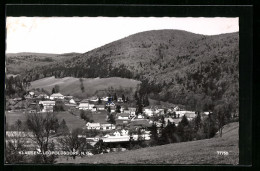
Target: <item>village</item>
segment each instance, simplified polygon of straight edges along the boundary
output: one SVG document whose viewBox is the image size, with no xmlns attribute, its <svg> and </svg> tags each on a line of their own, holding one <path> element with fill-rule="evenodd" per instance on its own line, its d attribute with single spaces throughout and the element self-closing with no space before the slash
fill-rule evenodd
<svg viewBox="0 0 260 171">
<path fill-rule="evenodd" d="M 101 134 L 91 137 L 84 135 L 77 135 L 81 138 L 85 138 L 90 145 L 94 146 L 98 141 L 102 140 L 103 143 L 109 144 L 109 146 L 115 148 L 108 148 L 107 151 L 119 150 L 115 146 L 121 145 L 120 150 L 125 150 L 124 145 L 130 141 L 139 141 L 140 137 L 144 141 L 149 141 L 151 136 L 150 128 L 155 124 L 157 128 L 158 134 L 160 134 L 160 130 L 168 125 L 168 124 L 173 123 L 177 126 L 184 115 L 190 121 L 196 117 L 197 113 L 194 111 L 186 111 L 178 106 L 174 106 L 167 108 L 159 107 L 155 105 L 150 105 L 142 108 L 142 110 L 137 111 L 137 107 L 128 102 L 128 98 L 123 97 L 111 96 L 101 97 L 93 96 L 85 99 L 81 99 L 71 96 L 66 96 L 58 92 L 50 95 L 50 96 L 42 92 L 34 91 L 28 91 L 28 93 L 21 98 L 9 99 L 9 107 L 7 107 L 8 112 L 37 113 L 47 114 L 54 113 L 58 113 L 61 111 L 66 111 L 80 120 L 83 119 L 82 113 L 87 112 L 94 118 L 85 120 L 85 125 L 81 128 L 84 130 L 94 130 L 101 133 Z M 9 138 L 20 136 L 25 137 L 24 135 L 33 134 L 30 132 L 26 132 L 6 131 L 6 136 Z M 21 102 L 26 102 L 26 106 L 22 107 L 10 108 L 10 103 L 12 107 Z M 210 112 L 204 112 L 201 116 L 207 116 Z M 33 147 L 32 142 L 28 141 L 27 145 Z M 57 141 L 54 137 L 51 141 Z M 92 152 L 87 154 L 92 155 Z"/>
</svg>

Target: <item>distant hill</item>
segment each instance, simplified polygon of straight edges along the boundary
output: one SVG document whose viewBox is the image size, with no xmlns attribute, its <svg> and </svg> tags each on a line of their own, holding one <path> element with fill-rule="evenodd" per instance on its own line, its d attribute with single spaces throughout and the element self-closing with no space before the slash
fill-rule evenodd
<svg viewBox="0 0 260 171">
<path fill-rule="evenodd" d="M 175 104 L 182 104 L 193 110 L 212 110 L 213 104 L 219 101 L 225 101 L 233 106 L 234 111 L 238 111 L 238 94 L 239 84 L 238 86 L 239 74 L 238 64 L 239 58 L 239 32 L 210 36 L 201 35 L 179 30 L 154 30 L 138 33 L 130 36 L 113 42 L 85 53 L 54 62 L 44 66 L 38 66 L 22 74 L 27 80 L 31 81 L 47 77 L 54 76 L 57 78 L 70 77 L 100 78 L 117 77 L 129 78 L 142 81 L 145 93 L 149 94 L 150 98 L 163 101 L 168 101 Z"/>
<path fill-rule="evenodd" d="M 109 78 L 93 78 L 95 79 L 87 78 L 83 78 L 83 83 L 85 90 L 84 92 L 81 91 L 79 78 L 70 77 L 58 78 L 51 77 L 47 77 L 47 78 L 40 79 L 32 82 L 31 83 L 30 89 L 36 88 L 42 88 L 46 90 L 51 93 L 52 89 L 55 85 L 59 85 L 60 89 L 60 92 L 65 95 L 71 95 L 79 97 L 88 97 L 88 96 L 96 94 L 99 90 L 104 90 L 109 88 L 112 87 L 116 89 L 120 89 L 131 88 L 134 90 L 136 89 L 137 85 L 141 83 L 142 82 L 130 79 L 113 77 Z"/>
<path fill-rule="evenodd" d="M 239 161 L 239 149 L 238 145 L 239 137 L 238 131 L 239 125 L 238 121 L 224 126 L 223 132 L 223 136 L 221 138 L 217 137 L 214 138 L 195 141 L 178 143 L 164 145 L 122 152 L 116 152 L 99 155 L 95 155 L 90 157 L 80 158 L 73 160 L 72 159 L 66 160 L 66 158 L 61 157 L 58 159 L 58 163 L 78 163 L 101 164 L 228 164 L 237 165 Z M 230 154 L 226 156 L 217 155 L 217 151 L 224 151 L 223 150 L 228 152 Z"/>
<path fill-rule="evenodd" d="M 20 74 L 21 72 L 25 72 L 32 69 L 33 68 L 39 66 L 45 66 L 60 60 L 67 58 L 73 57 L 79 55 L 79 53 L 73 53 L 57 54 L 37 53 L 21 52 L 23 53 L 10 53 L 6 54 L 6 60 L 7 74 Z"/>
</svg>

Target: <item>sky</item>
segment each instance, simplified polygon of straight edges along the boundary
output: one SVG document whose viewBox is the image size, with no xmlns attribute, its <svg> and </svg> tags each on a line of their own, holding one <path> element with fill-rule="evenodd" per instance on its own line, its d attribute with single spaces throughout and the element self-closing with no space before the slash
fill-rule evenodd
<svg viewBox="0 0 260 171">
<path fill-rule="evenodd" d="M 152 30 L 171 29 L 183 30 L 198 34 L 211 35 L 216 35 L 225 33 L 238 32 L 239 30 L 239 18 L 196 18 L 188 17 L 184 18 L 168 17 L 136 17 L 138 18 L 130 17 L 6 17 L 6 24 L 7 31 L 6 38 L 6 53 L 32 52 L 41 53 L 51 53 L 58 54 L 74 52 L 83 53 L 128 36 L 140 32 Z"/>
</svg>

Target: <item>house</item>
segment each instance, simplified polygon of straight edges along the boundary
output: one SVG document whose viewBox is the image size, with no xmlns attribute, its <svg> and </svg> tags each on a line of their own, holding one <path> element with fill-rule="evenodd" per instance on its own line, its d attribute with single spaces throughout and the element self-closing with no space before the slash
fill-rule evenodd
<svg viewBox="0 0 260 171">
<path fill-rule="evenodd" d="M 25 138 L 34 137 L 33 132 L 29 132 L 19 131 L 6 131 L 6 136 L 10 138 L 18 137 L 23 138 Z"/>
<path fill-rule="evenodd" d="M 91 123 L 89 122 L 86 124 L 86 128 L 89 129 L 96 130 L 100 130 L 101 126 L 100 123 Z"/>
<path fill-rule="evenodd" d="M 130 114 L 130 110 L 126 109 L 124 109 L 123 113 L 125 113 Z"/>
<path fill-rule="evenodd" d="M 136 108 L 132 107 L 127 108 L 129 109 L 130 113 L 131 114 L 135 114 L 136 110 Z"/>
<path fill-rule="evenodd" d="M 29 114 L 30 113 L 36 113 L 40 110 L 39 106 L 35 103 L 30 103 L 27 108 Z"/>
<path fill-rule="evenodd" d="M 186 116 L 188 120 L 191 120 L 195 118 L 196 116 L 195 112 L 187 111 L 184 115 Z"/>
<path fill-rule="evenodd" d="M 106 124 L 101 124 L 100 127 L 101 130 L 112 130 L 116 129 L 116 126 L 114 124 L 110 124 L 104 123 Z"/>
<path fill-rule="evenodd" d="M 137 119 L 143 119 L 145 117 L 139 114 L 137 117 Z"/>
<path fill-rule="evenodd" d="M 99 98 L 95 96 L 93 98 L 92 96 L 89 100 L 89 101 L 96 102 L 100 99 Z"/>
<path fill-rule="evenodd" d="M 120 97 L 118 97 L 117 102 L 122 103 L 123 103 L 123 99 Z"/>
<path fill-rule="evenodd" d="M 115 136 L 121 136 L 121 133 L 118 131 L 116 131 L 112 134 Z"/>
<path fill-rule="evenodd" d="M 74 101 L 77 103 L 75 104 L 79 104 L 81 100 L 77 98 L 74 98 Z"/>
<path fill-rule="evenodd" d="M 164 118 L 164 120 L 167 126 L 168 124 L 168 122 L 173 123 L 174 121 L 174 119 L 170 118 Z"/>
<path fill-rule="evenodd" d="M 60 93 L 55 93 L 50 96 L 50 100 L 53 100 L 60 99 L 62 100 L 66 97 Z"/>
<path fill-rule="evenodd" d="M 149 116 L 153 116 L 154 110 L 151 108 L 144 108 L 144 113 Z"/>
<path fill-rule="evenodd" d="M 114 102 L 109 101 L 106 103 L 106 107 L 107 106 L 113 107 L 112 106 L 114 107 L 115 106 Z"/>
<path fill-rule="evenodd" d="M 139 119 L 137 120 L 132 120 L 129 125 L 130 125 L 130 128 L 144 128 L 152 126 L 153 125 L 149 123 L 149 120 L 145 119 Z"/>
<path fill-rule="evenodd" d="M 40 108 L 41 110 L 41 112 L 53 112 L 53 108 L 55 105 L 55 101 L 39 101 L 39 105 L 42 105 L 42 108 Z"/>
<path fill-rule="evenodd" d="M 83 103 L 81 102 L 78 107 L 80 111 L 81 110 L 88 110 L 89 108 L 89 103 Z"/>
<path fill-rule="evenodd" d="M 76 104 L 75 100 L 74 99 L 70 99 L 69 102 L 71 104 Z"/>
<path fill-rule="evenodd" d="M 128 135 L 129 131 L 127 130 L 122 129 L 121 131 L 121 135 L 124 136 Z"/>
<path fill-rule="evenodd" d="M 46 94 L 40 94 L 36 97 L 39 99 L 49 99 L 50 97 Z"/>
<path fill-rule="evenodd" d="M 175 111 L 179 111 L 180 110 L 179 106 L 177 106 L 172 109 Z"/>
<path fill-rule="evenodd" d="M 117 119 L 122 120 L 128 120 L 129 118 L 129 114 L 125 113 L 118 113 L 117 115 Z"/>
<path fill-rule="evenodd" d="M 105 110 L 105 106 L 103 105 L 95 105 L 95 107 L 97 110 L 98 111 Z"/>
<path fill-rule="evenodd" d="M 101 99 L 102 101 L 106 101 L 106 103 L 109 99 L 109 97 L 102 97 Z"/>
</svg>

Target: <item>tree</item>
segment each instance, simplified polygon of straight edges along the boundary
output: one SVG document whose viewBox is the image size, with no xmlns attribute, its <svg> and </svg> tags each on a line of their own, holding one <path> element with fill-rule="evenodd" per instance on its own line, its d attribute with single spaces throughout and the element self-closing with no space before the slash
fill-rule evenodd
<svg viewBox="0 0 260 171">
<path fill-rule="evenodd" d="M 109 105 L 107 108 L 107 111 L 110 115 L 111 111 L 111 107 Z"/>
<path fill-rule="evenodd" d="M 116 101 L 117 101 L 117 97 L 116 92 L 113 97 L 113 100 Z"/>
<path fill-rule="evenodd" d="M 151 133 L 150 131 L 151 137 L 150 135 L 151 140 L 151 144 L 152 146 L 156 146 L 158 143 L 159 138 L 157 130 L 157 127 L 155 123 L 154 122 L 150 129 Z"/>
<path fill-rule="evenodd" d="M 100 97 L 98 99 L 98 104 L 102 104 L 102 101 Z"/>
<path fill-rule="evenodd" d="M 81 119 L 85 120 L 87 122 L 91 122 L 92 124 L 93 120 L 93 116 L 91 111 L 87 111 L 81 110 L 80 115 Z"/>
<path fill-rule="evenodd" d="M 126 98 L 125 100 L 125 96 L 126 95 L 122 94 L 122 101 L 125 102 Z"/>
<path fill-rule="evenodd" d="M 80 83 L 80 88 L 83 94 L 85 92 L 85 88 L 83 83 L 83 79 L 81 78 L 79 79 Z"/>
<path fill-rule="evenodd" d="M 55 90 L 55 88 L 52 89 L 52 94 L 56 93 Z"/>
<path fill-rule="evenodd" d="M 216 118 L 217 123 L 220 136 L 221 138 L 222 136 L 222 132 L 224 125 L 228 123 L 230 119 L 230 109 L 228 105 L 228 104 L 223 103 L 225 104 L 220 104 L 214 107 L 214 112 L 213 112 Z"/>
<path fill-rule="evenodd" d="M 99 140 L 94 146 L 93 153 L 96 154 L 104 153 L 105 152 L 107 147 L 106 146 L 103 141 L 104 140 Z"/>
<path fill-rule="evenodd" d="M 65 120 L 63 119 L 59 125 L 58 130 L 57 128 L 57 133 L 60 134 L 65 135 L 69 133 L 69 129 L 67 125 Z"/>
<path fill-rule="evenodd" d="M 116 124 L 115 116 L 113 114 L 109 114 L 108 118 L 108 122 L 112 124 Z"/>
<path fill-rule="evenodd" d="M 22 125 L 22 124 L 21 120 L 18 119 L 15 123 L 14 128 L 17 133 L 16 135 L 15 133 L 13 137 L 6 137 L 5 155 L 5 161 L 8 163 L 14 164 L 17 163 L 25 163 L 27 162 L 26 158 L 24 154 L 19 154 L 20 151 L 26 151 L 27 147 L 25 145 L 25 139 L 19 135 L 21 135 Z"/>
<path fill-rule="evenodd" d="M 116 111 L 114 112 L 119 113 L 121 113 L 121 109 L 120 111 L 121 107 L 122 106 L 118 105 L 116 107 Z"/>
<path fill-rule="evenodd" d="M 55 93 L 59 93 L 60 91 L 60 86 L 59 85 L 55 85 L 54 87 L 55 91 Z"/>
<path fill-rule="evenodd" d="M 199 111 L 196 117 L 195 116 L 194 125 L 195 123 L 194 128 L 195 132 L 196 132 L 201 128 L 202 124 L 200 112 Z"/>
<path fill-rule="evenodd" d="M 49 140 L 50 140 L 51 131 L 56 129 L 55 126 L 56 125 L 57 125 L 58 120 L 54 115 L 54 114 L 47 113 L 47 114 L 44 118 L 42 114 L 36 113 L 31 113 L 26 115 L 26 123 L 28 127 L 29 130 L 32 131 L 34 136 L 33 135 L 32 139 L 38 146 L 40 150 L 40 158 L 42 163 L 54 163 L 55 161 L 54 155 L 48 156 L 44 154 L 51 148 Z"/>
<path fill-rule="evenodd" d="M 71 134 L 67 134 L 67 135 L 63 137 L 58 139 L 58 141 L 62 146 L 63 150 L 66 151 L 74 152 L 74 154 L 72 156 L 73 159 L 75 159 L 77 155 L 82 154 L 80 153 L 84 152 L 90 148 L 92 147 L 87 143 L 86 138 L 83 138 L 78 135 L 80 135 L 83 133 L 82 129 L 74 129 Z"/>
</svg>

